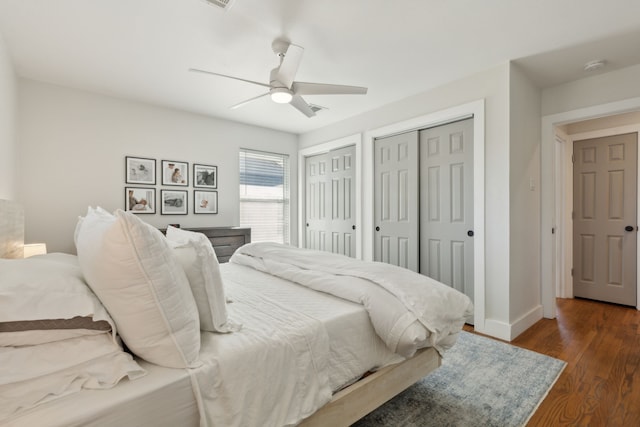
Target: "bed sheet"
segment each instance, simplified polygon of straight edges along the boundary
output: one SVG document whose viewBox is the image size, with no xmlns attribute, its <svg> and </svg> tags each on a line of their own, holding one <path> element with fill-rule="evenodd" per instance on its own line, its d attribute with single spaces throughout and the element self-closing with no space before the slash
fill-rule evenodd
<svg viewBox="0 0 640 427">
<path fill-rule="evenodd" d="M 19 417 L 7 422 L 6 427 L 29 427 L 33 426 L 50 427 L 58 427 L 85 426 L 89 427 L 122 426 L 153 426 L 164 427 L 187 426 L 198 426 L 200 419 L 198 408 L 188 373 L 184 370 L 161 367 L 138 359 L 140 366 L 148 372 L 146 376 L 133 381 L 123 380 L 113 388 L 105 390 L 85 390 L 38 406 L 24 413 Z"/>
<path fill-rule="evenodd" d="M 118 426 L 122 425 L 185 426 L 201 426 L 196 392 L 188 371 L 161 367 L 143 361 L 137 360 L 148 373 L 145 377 L 132 381 L 125 380 L 112 389 L 99 391 L 87 390 L 44 404 L 27 412 L 7 425 L 12 427 L 37 425 L 42 426 Z M 329 337 L 329 385 L 334 391 L 357 380 L 364 372 L 401 361 L 403 358 L 389 351 L 373 329 L 366 312 L 360 305 L 329 295 L 316 292 L 244 266 L 223 263 L 221 267 L 229 302 L 229 312 L 232 320 L 235 312 L 233 300 L 245 290 L 257 292 L 285 307 L 293 308 L 322 323 Z M 208 333 L 202 341 L 215 348 L 215 339 L 225 339 L 224 335 Z"/>
</svg>

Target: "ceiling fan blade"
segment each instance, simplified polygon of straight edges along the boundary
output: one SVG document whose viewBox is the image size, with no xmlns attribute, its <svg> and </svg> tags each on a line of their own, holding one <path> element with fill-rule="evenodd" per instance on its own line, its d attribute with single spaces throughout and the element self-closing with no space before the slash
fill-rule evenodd
<svg viewBox="0 0 640 427">
<path fill-rule="evenodd" d="M 283 84 L 290 89 L 300 64 L 304 50 L 302 47 L 291 44 L 288 47 L 280 66 L 275 76 L 275 80 Z"/>
<path fill-rule="evenodd" d="M 293 82 L 292 89 L 293 93 L 299 95 L 319 95 L 342 94 L 366 94 L 368 89 L 364 87 L 341 85 L 301 82 Z"/>
<path fill-rule="evenodd" d="M 236 109 L 241 107 L 255 100 L 268 95 L 271 94 L 268 92 L 263 94 L 262 94 L 252 98 L 246 100 L 234 105 L 229 108 L 233 109 Z"/>
<path fill-rule="evenodd" d="M 191 68 L 188 70 L 191 72 L 195 72 L 212 75 L 228 78 L 245 82 L 265 87 L 270 88 L 270 85 L 268 84 L 263 83 L 231 76 L 213 72 L 199 69 Z"/>
<path fill-rule="evenodd" d="M 294 95 L 290 103 L 291 105 L 304 114 L 308 117 L 312 117 L 316 115 L 316 114 L 301 96 L 295 95 Z"/>
</svg>

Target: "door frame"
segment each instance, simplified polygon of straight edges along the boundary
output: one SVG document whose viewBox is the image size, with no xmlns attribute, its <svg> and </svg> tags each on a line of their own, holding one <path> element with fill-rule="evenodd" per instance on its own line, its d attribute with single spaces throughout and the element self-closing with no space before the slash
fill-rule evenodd
<svg viewBox="0 0 640 427">
<path fill-rule="evenodd" d="M 442 125 L 470 117 L 474 117 L 474 157 L 473 161 L 474 191 L 474 327 L 477 332 L 485 332 L 485 154 L 485 99 L 478 100 L 368 131 L 364 133 L 362 152 L 362 174 L 364 185 L 361 203 L 368 208 L 362 218 L 362 230 L 369 230 L 362 234 L 363 245 L 366 249 L 363 254 L 363 259 L 372 261 L 374 257 L 374 191 L 373 187 L 374 177 L 374 138 L 386 137 L 401 133 Z"/>
<path fill-rule="evenodd" d="M 562 215 L 556 201 L 567 188 L 565 179 L 556 177 L 557 172 L 555 166 L 559 162 L 566 164 L 559 156 L 567 156 L 567 150 L 557 150 L 556 127 L 570 123 L 640 110 L 640 97 L 544 116 L 541 120 L 541 272 L 541 299 L 543 307 L 543 317 L 552 319 L 556 317 L 556 296 L 567 296 L 568 288 L 566 278 L 562 284 L 562 277 L 566 277 L 566 266 L 569 265 L 567 248 L 572 247 L 565 236 L 569 235 L 567 228 L 572 224 L 565 219 L 570 211 Z M 638 293 L 636 306 L 640 311 L 640 292 Z M 565 274 L 554 274 L 564 265 Z M 640 272 L 639 268 L 637 282 L 640 291 Z M 640 217 L 640 196 L 638 202 L 638 214 Z M 567 143 L 571 142 L 572 152 L 572 138 L 568 138 Z M 561 248 L 554 254 L 554 248 Z M 571 296 L 573 291 L 571 285 Z"/>
<path fill-rule="evenodd" d="M 356 252 L 355 257 L 362 260 L 362 175 L 361 171 L 362 167 L 362 138 L 360 133 L 356 134 L 312 146 L 298 151 L 298 247 L 306 247 L 306 157 L 327 153 L 333 150 L 355 145 L 355 222 L 357 226 L 355 232 Z"/>
<path fill-rule="evenodd" d="M 564 207 L 573 203 L 573 168 L 570 160 L 573 154 L 573 145 L 575 141 L 634 133 L 638 134 L 638 153 L 637 164 L 640 171 L 640 124 L 622 126 L 566 135 L 566 139 L 559 144 L 565 144 L 561 149 L 560 155 L 564 157 L 561 161 L 568 169 L 558 181 L 556 189 L 556 202 L 562 202 Z M 571 271 L 573 263 L 573 220 L 571 216 L 571 209 L 564 208 L 561 213 L 557 208 L 556 212 L 563 216 L 557 216 L 560 230 L 565 230 L 558 237 L 558 246 L 563 249 L 558 258 L 558 269 L 560 274 L 556 275 L 557 281 L 557 296 L 564 298 L 573 298 L 574 294 Z M 640 209 L 640 174 L 638 172 L 637 209 Z M 636 279 L 639 292 L 640 290 L 640 272 Z M 640 242 L 637 242 L 637 251 L 640 251 Z M 563 201 L 562 194 L 566 197 Z M 640 213 L 636 214 L 640 219 Z M 638 307 L 638 299 L 635 306 Z"/>
</svg>

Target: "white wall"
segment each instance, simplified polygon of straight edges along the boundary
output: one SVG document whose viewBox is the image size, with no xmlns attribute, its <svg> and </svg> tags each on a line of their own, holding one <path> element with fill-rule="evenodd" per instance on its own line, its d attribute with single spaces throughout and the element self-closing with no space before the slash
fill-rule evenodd
<svg viewBox="0 0 640 427">
<path fill-rule="evenodd" d="M 562 126 L 561 129 L 568 135 L 584 133 L 627 126 L 640 124 L 640 112 L 638 111 L 633 112 L 604 117 L 596 119 L 572 123 Z"/>
<path fill-rule="evenodd" d="M 534 85 L 517 65 L 511 63 L 510 82 L 510 162 L 509 168 L 510 196 L 510 320 L 512 327 L 511 336 L 515 337 L 542 317 L 542 310 L 540 294 L 540 123 L 541 91 Z"/>
<path fill-rule="evenodd" d="M 0 199 L 14 199 L 16 191 L 15 178 L 16 148 L 15 122 L 17 90 L 17 79 L 13 68 L 13 64 L 1 33 L 0 35 Z"/>
<path fill-rule="evenodd" d="M 125 155 L 155 158 L 160 169 L 160 159 L 189 162 L 190 183 L 193 162 L 218 165 L 218 191 L 219 203 L 217 215 L 193 215 L 193 186 L 188 187 L 189 216 L 149 214 L 139 216 L 153 226 L 164 227 L 169 223 L 179 223 L 183 226 L 230 226 L 239 224 L 238 150 L 242 147 L 289 154 L 293 178 L 297 169 L 297 139 L 295 135 L 237 123 L 28 80 L 19 79 L 18 123 L 19 141 L 18 199 L 25 205 L 26 242 L 46 242 L 50 251 L 76 252 L 72 238 L 77 217 L 85 213 L 88 205 L 99 205 L 110 211 L 124 207 Z M 292 242 L 297 242 L 297 182 L 292 178 L 291 195 Z M 160 198 L 160 188 L 177 189 L 179 187 L 162 187 L 158 180 L 156 200 Z"/>
<path fill-rule="evenodd" d="M 627 99 L 640 97 L 640 64 L 607 73 L 597 75 L 542 90 L 542 98 L 541 115 L 546 116 Z"/>
<path fill-rule="evenodd" d="M 509 208 L 509 136 L 509 64 L 505 63 L 497 67 L 366 113 L 335 125 L 301 135 L 300 140 L 300 147 L 308 147 L 358 133 L 362 133 L 420 116 L 481 99 L 485 99 L 485 171 L 485 191 L 486 277 L 485 308 L 487 333 L 507 338 L 509 333 L 509 263 L 505 262 L 509 257 Z M 372 183 L 364 180 L 362 191 L 372 193 Z M 364 245 L 371 245 L 372 239 L 363 238 Z M 372 215 L 371 210 L 364 209 L 364 215 Z M 364 252 L 371 251 L 370 247 L 364 247 Z"/>
</svg>

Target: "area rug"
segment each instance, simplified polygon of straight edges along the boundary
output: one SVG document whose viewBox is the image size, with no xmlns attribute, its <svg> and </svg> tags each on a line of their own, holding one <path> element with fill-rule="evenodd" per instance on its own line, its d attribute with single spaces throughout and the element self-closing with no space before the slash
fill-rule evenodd
<svg viewBox="0 0 640 427">
<path fill-rule="evenodd" d="M 388 402 L 353 425 L 353 427 L 439 427 L 494 426 L 499 427 L 524 426 L 547 394 L 566 365 L 565 362 L 537 353 L 463 331 L 454 346 L 444 354 L 442 366 Z"/>
</svg>

